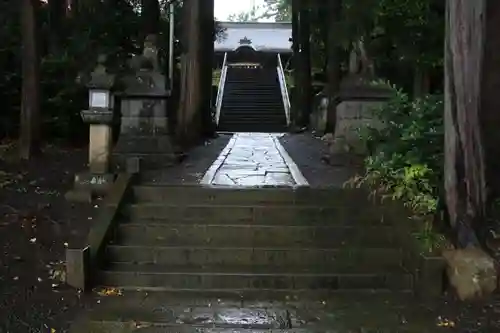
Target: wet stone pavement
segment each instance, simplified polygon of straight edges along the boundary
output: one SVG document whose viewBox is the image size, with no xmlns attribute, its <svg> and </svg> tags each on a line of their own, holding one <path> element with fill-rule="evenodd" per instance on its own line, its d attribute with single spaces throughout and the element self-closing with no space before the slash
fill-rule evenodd
<svg viewBox="0 0 500 333">
<path fill-rule="evenodd" d="M 279 134 L 265 133 L 236 133 L 231 139 L 226 147 L 206 173 L 201 183 L 220 186 L 285 186 L 308 185 L 293 161 L 278 141 Z"/>
<path fill-rule="evenodd" d="M 303 333 L 407 333 L 474 332 L 495 333 L 499 327 L 482 321 L 480 317 L 476 317 L 476 323 L 460 323 L 461 319 L 455 313 L 446 314 L 447 305 L 443 303 L 433 305 L 421 304 L 410 295 L 355 293 L 341 294 L 320 300 L 304 299 L 292 297 L 282 300 L 269 301 L 269 300 L 203 297 L 185 298 L 161 292 L 142 292 L 124 291 L 122 295 L 103 298 L 85 320 L 86 324 L 74 326 L 72 333 L 112 332 L 117 333 L 139 332 L 144 333 L 190 332 L 197 333 L 254 333 L 258 332 Z"/>
</svg>

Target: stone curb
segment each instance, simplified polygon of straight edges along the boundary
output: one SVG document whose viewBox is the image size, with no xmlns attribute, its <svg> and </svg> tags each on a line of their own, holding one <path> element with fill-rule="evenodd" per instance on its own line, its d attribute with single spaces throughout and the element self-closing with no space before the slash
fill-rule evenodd
<svg viewBox="0 0 500 333">
<path fill-rule="evenodd" d="M 93 284 L 91 274 L 99 267 L 104 248 L 116 224 L 118 213 L 122 207 L 125 201 L 127 192 L 134 178 L 135 174 L 127 173 L 123 173 L 118 175 L 116 180 L 111 187 L 103 205 L 100 209 L 98 217 L 88 236 L 87 246 L 82 249 L 74 249 L 68 248 L 66 251 L 66 280 L 67 284 L 73 287 L 84 290 Z"/>
</svg>

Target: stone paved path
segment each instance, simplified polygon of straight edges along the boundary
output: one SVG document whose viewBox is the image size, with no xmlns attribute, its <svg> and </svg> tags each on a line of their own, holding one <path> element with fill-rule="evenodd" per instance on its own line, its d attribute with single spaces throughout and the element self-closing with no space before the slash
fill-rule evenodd
<svg viewBox="0 0 500 333">
<path fill-rule="evenodd" d="M 263 133 L 236 133 L 231 139 L 226 147 L 219 156 L 206 173 L 201 182 L 203 184 L 223 186 L 308 186 L 308 184 L 293 161 L 289 156 L 278 140 L 279 134 Z"/>
</svg>

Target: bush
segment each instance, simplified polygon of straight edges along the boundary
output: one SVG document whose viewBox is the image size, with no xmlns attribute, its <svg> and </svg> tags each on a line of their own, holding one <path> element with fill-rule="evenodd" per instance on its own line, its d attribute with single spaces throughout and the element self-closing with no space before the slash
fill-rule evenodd
<svg viewBox="0 0 500 333">
<path fill-rule="evenodd" d="M 393 88 L 393 97 L 382 107 L 374 111 L 384 125 L 380 130 L 368 127 L 359 129 L 359 136 L 368 148 L 369 152 L 368 157 L 364 159 L 365 173 L 353 179 L 350 184 L 357 186 L 367 186 L 374 195 L 403 202 L 419 220 L 423 221 L 421 232 L 415 235 L 426 249 L 430 251 L 442 242 L 442 237 L 434 234 L 432 223 L 439 211 L 439 201 L 442 184 L 444 147 L 443 109 L 444 105 L 443 96 L 432 95 L 413 100 L 400 90 Z"/>
<path fill-rule="evenodd" d="M 359 132 L 360 138 L 368 147 L 369 155 L 365 160 L 365 173 L 352 181 L 356 184 L 368 186 L 374 193 L 401 201 L 418 216 L 430 220 L 437 212 L 442 178 L 444 129 L 443 128 L 443 96 L 429 96 L 413 100 L 400 90 L 393 88 L 393 97 L 383 106 L 374 112 L 384 124 L 383 129 L 377 130 L 371 127 L 361 128 Z"/>
</svg>

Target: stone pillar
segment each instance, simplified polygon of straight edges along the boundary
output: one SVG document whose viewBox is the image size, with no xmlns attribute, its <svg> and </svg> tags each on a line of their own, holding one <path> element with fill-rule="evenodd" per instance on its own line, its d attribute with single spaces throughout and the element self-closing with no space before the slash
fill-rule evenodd
<svg viewBox="0 0 500 333">
<path fill-rule="evenodd" d="M 167 102 L 171 92 L 166 89 L 166 77 L 161 73 L 157 63 L 156 52 L 151 44 L 145 46 L 143 55 L 135 56 L 130 63 L 134 74 L 127 75 L 123 81 L 126 90 L 120 93 L 121 105 L 121 123 L 120 136 L 112 156 L 114 166 L 123 170 L 130 159 L 138 160 L 142 168 L 158 168 L 170 165 L 176 161 L 176 157 L 169 133 L 169 123 L 167 115 Z"/>
<path fill-rule="evenodd" d="M 90 201 L 93 194 L 105 194 L 114 180 L 114 175 L 109 172 L 109 166 L 112 138 L 112 125 L 114 118 L 114 106 L 112 90 L 114 85 L 114 75 L 107 73 L 104 63 L 106 59 L 105 56 L 99 56 L 98 63 L 96 68 L 91 75 L 91 79 L 88 85 L 89 93 L 89 109 L 81 111 L 81 116 L 84 122 L 89 125 L 89 152 L 88 159 L 89 170 L 75 175 L 75 188 L 71 191 L 67 193 L 67 199 L 76 201 Z"/>
<path fill-rule="evenodd" d="M 350 74 L 341 84 L 339 96 L 340 103 L 336 107 L 336 121 L 333 141 L 330 146 L 330 159 L 334 159 L 335 156 L 348 154 L 363 156 L 366 152 L 366 148 L 359 139 L 358 129 L 367 125 L 377 128 L 384 125 L 375 117 L 374 109 L 380 107 L 390 98 L 391 92 L 388 87 L 374 85 L 362 76 L 354 74 Z"/>
<path fill-rule="evenodd" d="M 111 140 L 112 133 L 111 128 L 108 124 L 90 124 L 89 143 L 89 164 L 90 172 L 96 174 L 103 174 L 108 172 L 109 168 L 109 163 Z"/>
</svg>

